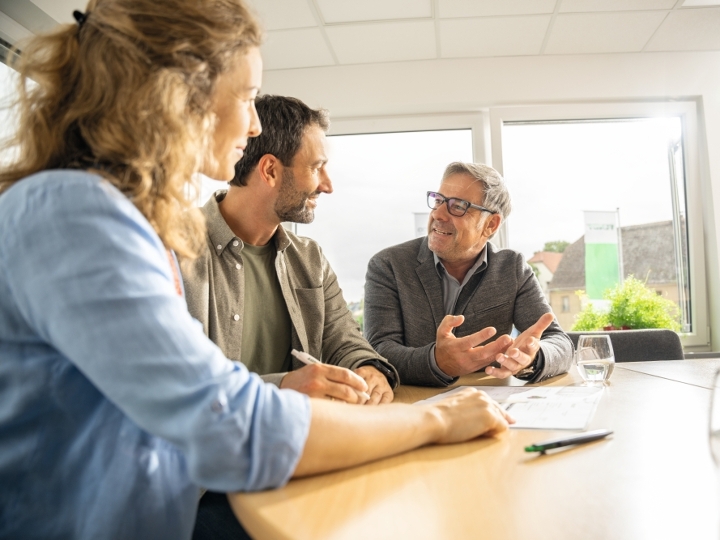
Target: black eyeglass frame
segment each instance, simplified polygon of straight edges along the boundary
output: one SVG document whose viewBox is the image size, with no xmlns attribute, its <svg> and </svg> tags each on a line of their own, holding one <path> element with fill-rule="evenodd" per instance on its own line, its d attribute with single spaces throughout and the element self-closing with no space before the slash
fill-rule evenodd
<svg viewBox="0 0 720 540">
<path fill-rule="evenodd" d="M 434 210 L 440 208 L 444 202 L 447 205 L 448 213 L 456 217 L 460 217 L 464 216 L 469 208 L 472 208 L 487 212 L 491 214 L 497 214 L 497 213 L 485 207 L 471 203 L 466 200 L 454 197 L 449 198 L 438 192 L 428 191 L 426 195 L 428 207 Z M 451 205 L 459 204 L 464 205 L 464 211 L 460 214 L 453 213 L 451 209 Z M 431 200 L 430 202 L 431 194 L 436 203 L 438 198 L 442 199 L 440 203 L 435 205 L 431 205 Z"/>
</svg>

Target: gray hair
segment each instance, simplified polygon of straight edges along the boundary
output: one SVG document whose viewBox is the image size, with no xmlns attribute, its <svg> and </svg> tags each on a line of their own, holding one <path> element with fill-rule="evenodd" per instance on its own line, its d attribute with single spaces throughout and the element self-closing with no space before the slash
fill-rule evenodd
<svg viewBox="0 0 720 540">
<path fill-rule="evenodd" d="M 450 176 L 457 174 L 465 174 L 472 177 L 481 184 L 483 192 L 483 199 L 481 205 L 496 213 L 500 214 L 503 220 L 507 219 L 511 211 L 511 199 L 504 180 L 500 174 L 493 168 L 484 164 L 474 163 L 453 162 L 447 166 L 443 175 L 443 181 Z"/>
</svg>

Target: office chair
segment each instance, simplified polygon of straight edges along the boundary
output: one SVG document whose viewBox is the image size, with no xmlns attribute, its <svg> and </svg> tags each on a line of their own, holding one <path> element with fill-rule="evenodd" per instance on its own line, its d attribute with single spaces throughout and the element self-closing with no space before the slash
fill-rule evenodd
<svg viewBox="0 0 720 540">
<path fill-rule="evenodd" d="M 616 362 L 630 362 L 660 360 L 672 360 L 685 359 L 679 336 L 676 332 L 666 329 L 639 329 L 635 330 L 601 331 L 591 332 L 567 332 L 573 342 L 575 349 L 580 335 L 606 335 L 610 336 Z"/>
</svg>

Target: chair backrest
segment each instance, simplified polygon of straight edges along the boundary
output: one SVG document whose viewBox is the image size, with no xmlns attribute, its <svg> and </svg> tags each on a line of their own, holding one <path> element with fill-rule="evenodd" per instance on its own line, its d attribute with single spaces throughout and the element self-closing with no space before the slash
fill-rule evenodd
<svg viewBox="0 0 720 540">
<path fill-rule="evenodd" d="M 576 349 L 580 335 L 610 335 L 616 362 L 629 362 L 659 360 L 672 360 L 685 359 L 679 336 L 676 332 L 666 329 L 641 329 L 639 330 L 625 330 L 594 332 L 567 332 Z"/>
</svg>

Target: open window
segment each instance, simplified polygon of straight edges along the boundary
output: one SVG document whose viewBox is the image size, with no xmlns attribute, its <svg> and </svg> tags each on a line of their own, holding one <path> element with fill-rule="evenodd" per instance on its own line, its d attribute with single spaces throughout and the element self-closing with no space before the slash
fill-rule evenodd
<svg viewBox="0 0 720 540">
<path fill-rule="evenodd" d="M 548 284 L 548 297 L 561 325 L 568 331 L 581 305 L 574 292 L 585 289 L 585 232 L 584 211 L 615 213 L 619 224 L 618 245 L 619 281 L 633 275 L 679 305 L 684 347 L 701 351 L 709 346 L 699 169 L 698 162 L 696 105 L 693 101 L 666 103 L 592 104 L 497 108 L 490 111 L 493 154 L 493 165 L 506 177 L 513 199 L 513 211 L 506 224 L 505 245 L 532 257 L 549 243 L 563 241 L 569 243 Z"/>
</svg>

